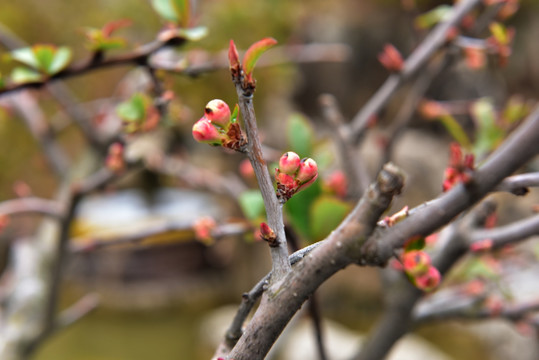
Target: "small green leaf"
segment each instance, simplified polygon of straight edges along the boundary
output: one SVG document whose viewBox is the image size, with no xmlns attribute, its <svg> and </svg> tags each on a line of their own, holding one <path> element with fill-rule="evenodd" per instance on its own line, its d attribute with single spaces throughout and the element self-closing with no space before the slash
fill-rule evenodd
<svg viewBox="0 0 539 360">
<path fill-rule="evenodd" d="M 416 17 L 415 22 L 415 26 L 420 29 L 427 29 L 432 27 L 438 23 L 446 19 L 451 13 L 453 9 L 451 5 L 441 5 L 431 10 Z"/>
<path fill-rule="evenodd" d="M 59 47 L 54 54 L 52 61 L 49 66 L 46 70 L 49 75 L 55 74 L 66 68 L 71 60 L 72 54 L 71 50 L 67 47 Z"/>
<path fill-rule="evenodd" d="M 33 49 L 29 47 L 27 48 L 23 48 L 17 49 L 11 52 L 12 58 L 17 61 L 35 69 L 39 69 L 39 62 L 35 55 L 33 50 L 31 50 Z"/>
<path fill-rule="evenodd" d="M 198 41 L 202 39 L 208 35 L 208 28 L 204 26 L 198 26 L 198 27 L 178 29 L 178 36 L 191 41 Z"/>
<path fill-rule="evenodd" d="M 237 104 L 235 104 L 234 108 L 231 115 L 231 123 L 236 123 L 239 115 L 239 105 Z"/>
<path fill-rule="evenodd" d="M 163 19 L 177 23 L 179 23 L 180 19 L 173 5 L 170 0 L 152 0 L 151 3 L 154 9 Z"/>
<path fill-rule="evenodd" d="M 350 204 L 335 198 L 327 195 L 322 195 L 312 204 L 310 211 L 311 229 L 311 234 L 314 241 L 318 241 L 323 239 L 333 231 L 342 221 L 351 210 Z"/>
<path fill-rule="evenodd" d="M 410 239 L 405 243 L 404 247 L 404 251 L 407 252 L 415 250 L 421 250 L 425 247 L 426 243 L 425 238 L 423 237 L 417 237 Z"/>
<path fill-rule="evenodd" d="M 471 113 L 476 122 L 477 130 L 477 136 L 474 145 L 474 154 L 480 158 L 491 151 L 504 140 L 505 134 L 502 128 L 499 127 L 496 122 L 496 113 L 493 105 L 490 100 L 484 98 L 475 102 L 472 106 Z"/>
<path fill-rule="evenodd" d="M 256 63 L 261 55 L 265 52 L 270 48 L 277 44 L 276 40 L 272 38 L 265 38 L 253 44 L 252 44 L 246 52 L 243 59 L 243 68 L 246 75 L 249 76 L 253 71 Z"/>
<path fill-rule="evenodd" d="M 462 146 L 467 149 L 471 149 L 471 143 L 466 133 L 462 127 L 454 117 L 448 114 L 443 114 L 439 119 L 444 126 L 448 131 L 453 138 Z"/>
<path fill-rule="evenodd" d="M 32 49 L 36 58 L 38 62 L 38 69 L 43 72 L 47 74 L 51 74 L 49 71 L 53 62 L 55 54 L 56 48 L 51 45 L 33 45 Z"/>
<path fill-rule="evenodd" d="M 502 117 L 504 121 L 504 124 L 509 125 L 513 124 L 521 120 L 528 114 L 530 110 L 528 105 L 520 95 L 514 95 L 508 100 L 505 106 Z"/>
<path fill-rule="evenodd" d="M 240 195 L 238 200 L 241 208 L 245 216 L 250 220 L 255 220 L 258 218 L 265 216 L 265 209 L 263 199 L 261 194 L 259 190 L 249 190 L 244 192 Z"/>
<path fill-rule="evenodd" d="M 24 67 L 17 67 L 13 69 L 10 77 L 12 82 L 16 84 L 20 84 L 32 82 L 38 82 L 42 80 L 42 75 L 34 70 Z"/>
<path fill-rule="evenodd" d="M 311 156 L 314 139 L 314 131 L 310 122 L 302 115 L 298 113 L 295 113 L 290 116 L 287 122 L 286 129 L 286 134 L 289 144 L 290 150 L 295 152 L 302 158 Z"/>
<path fill-rule="evenodd" d="M 189 25 L 190 17 L 191 13 L 190 4 L 190 0 L 171 0 L 171 3 L 179 21 L 179 25 L 182 27 L 187 28 Z"/>
</svg>

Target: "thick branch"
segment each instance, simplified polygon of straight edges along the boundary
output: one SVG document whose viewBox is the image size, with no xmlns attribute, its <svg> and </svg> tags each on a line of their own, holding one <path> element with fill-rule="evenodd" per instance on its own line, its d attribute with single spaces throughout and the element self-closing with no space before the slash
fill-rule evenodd
<svg viewBox="0 0 539 360">
<path fill-rule="evenodd" d="M 36 197 L 24 197 L 5 201 L 0 203 L 0 215 L 4 215 L 35 214 L 46 215 L 55 218 L 61 218 L 63 214 L 63 207 L 56 201 L 38 198 Z"/>
<path fill-rule="evenodd" d="M 414 236 L 420 235 L 427 236 L 442 226 L 448 223 L 457 215 L 474 204 L 491 191 L 506 177 L 513 173 L 539 153 L 539 108 L 538 106 L 495 152 L 491 154 L 482 166 L 473 173 L 471 182 L 467 185 L 460 184 L 429 203 L 417 207 L 408 218 L 397 224 L 378 236 L 371 238 L 365 246 L 364 262 L 374 264 L 384 264 L 393 254 L 394 249 L 401 248 L 405 241 Z"/>
<path fill-rule="evenodd" d="M 252 360 L 263 359 L 277 338 L 291 318 L 315 289 L 333 274 L 356 260 L 355 257 L 359 255 L 362 244 L 372 232 L 381 214 L 386 210 L 395 194 L 399 193 L 403 185 L 403 177 L 395 166 L 388 164 L 381 172 L 376 183 L 371 185 L 358 204 L 336 230 L 330 234 L 324 243 L 320 245 L 301 261 L 280 281 L 271 285 L 262 298 L 261 304 L 239 341 L 229 355 L 228 359 L 243 360 Z"/>
</svg>

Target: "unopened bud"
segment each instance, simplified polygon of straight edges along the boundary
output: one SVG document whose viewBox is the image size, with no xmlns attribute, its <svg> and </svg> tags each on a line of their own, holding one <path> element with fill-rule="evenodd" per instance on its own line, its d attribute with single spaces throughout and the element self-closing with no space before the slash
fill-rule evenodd
<svg viewBox="0 0 539 360">
<path fill-rule="evenodd" d="M 260 234 L 263 240 L 267 241 L 270 246 L 277 246 L 277 237 L 275 233 L 269 226 L 269 225 L 264 222 L 263 221 L 260 225 Z"/>
<path fill-rule="evenodd" d="M 298 172 L 296 178 L 301 185 L 305 183 L 314 181 L 318 175 L 318 168 L 316 163 L 313 159 L 309 158 L 305 158 L 301 160 Z"/>
<path fill-rule="evenodd" d="M 196 141 L 213 145 L 220 145 L 221 143 L 222 136 L 213 124 L 206 117 L 202 117 L 201 119 L 196 122 L 193 126 L 192 130 L 193 136 Z"/>
<path fill-rule="evenodd" d="M 414 250 L 406 252 L 402 255 L 402 261 L 404 269 L 410 276 L 414 277 L 421 276 L 427 273 L 431 265 L 431 260 L 428 254 L 422 251 Z"/>
<path fill-rule="evenodd" d="M 430 266 L 425 274 L 421 276 L 415 277 L 415 283 L 418 288 L 424 291 L 429 292 L 437 288 L 441 281 L 441 275 L 437 268 L 433 266 Z"/>
<path fill-rule="evenodd" d="M 231 112 L 229 107 L 223 100 L 217 99 L 209 101 L 204 110 L 205 114 L 205 117 L 213 123 L 223 128 L 227 128 L 230 122 Z"/>
<path fill-rule="evenodd" d="M 282 155 L 279 161 L 279 168 L 280 172 L 290 175 L 295 175 L 299 168 L 300 164 L 300 157 L 294 152 L 290 151 Z"/>
</svg>

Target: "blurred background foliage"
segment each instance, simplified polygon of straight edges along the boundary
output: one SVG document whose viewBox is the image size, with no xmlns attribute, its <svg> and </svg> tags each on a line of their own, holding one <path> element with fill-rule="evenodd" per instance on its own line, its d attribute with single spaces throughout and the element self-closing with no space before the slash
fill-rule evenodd
<svg viewBox="0 0 539 360">
<path fill-rule="evenodd" d="M 268 36 L 276 38 L 280 45 L 339 42 L 349 45 L 351 50 L 350 60 L 342 63 L 292 64 L 255 69 L 258 86 L 255 103 L 265 142 L 283 151 L 288 142 L 282 131 L 291 113 L 305 113 L 317 126 L 321 126 L 317 97 L 323 93 L 332 93 L 338 98 L 345 117 L 351 118 L 388 75 L 376 58 L 385 43 L 393 43 L 406 57 L 418 41 L 412 26 L 414 13 L 403 12 L 400 1 L 313 0 L 305 1 L 268 0 L 201 0 L 196 3 L 196 22 L 209 28 L 209 36 L 178 50 L 185 51 L 200 49 L 216 53 L 225 49 L 232 38 L 242 50 L 258 39 Z M 169 296 L 155 285 L 126 291 L 130 299 L 118 297 L 118 293 L 130 288 L 132 279 L 121 269 L 116 272 L 119 290 L 102 291 L 105 306 L 47 343 L 35 358 L 39 360 L 78 359 L 84 360 L 203 359 L 210 357 L 212 349 L 204 340 L 211 335 L 200 332 L 200 319 L 216 306 L 239 301 L 239 295 L 268 271 L 266 248 L 255 244 L 245 248 L 231 245 L 236 253 L 226 265 L 229 273 L 228 282 L 216 285 L 223 278 L 201 275 L 205 268 L 189 267 L 176 291 L 182 296 Z M 117 31 L 129 42 L 128 49 L 152 41 L 163 24 L 147 0 L 113 1 L 18 0 L 3 2 L 0 7 L 0 23 L 28 44 L 45 43 L 68 46 L 73 50 L 75 62 L 89 58 L 82 29 L 86 27 L 98 28 L 111 21 L 126 18 L 133 20 L 132 26 Z M 510 94 L 518 93 L 529 98 L 539 93 L 539 48 L 536 40 L 539 36 L 538 1 L 526 0 L 509 24 L 517 29 L 513 54 L 507 67 L 500 69 L 491 68 L 469 75 L 468 79 L 447 74 L 436 82 L 431 95 L 441 100 L 465 98 L 488 95 L 503 102 Z M 235 93 L 227 70 L 221 70 L 192 78 L 170 74 L 163 74 L 165 86 L 175 92 L 180 110 L 171 119 L 176 126 L 183 150 L 195 164 L 224 171 L 236 171 L 242 157 L 195 144 L 190 135 L 191 126 L 202 114 L 203 107 L 209 99 L 220 98 L 231 104 L 235 103 Z M 0 201 L 14 197 L 14 185 L 19 181 L 27 183 L 34 195 L 49 198 L 54 196 L 58 181 L 49 169 L 40 149 L 19 118 L 0 108 Z M 320 289 L 324 313 L 355 330 L 366 331 L 380 311 L 380 290 L 375 270 L 355 268 L 338 275 Z M 118 83 L 133 69 L 129 65 L 92 72 L 64 81 L 83 104 L 117 96 Z M 487 358 L 482 346 L 460 330 L 449 331 L 434 328 L 422 333 L 457 359 Z M 58 139 L 73 161 L 84 155 L 84 141 L 75 127 L 67 126 Z M 53 127 L 62 123 L 62 112 L 46 92 L 34 92 Z M 154 267 L 161 257 L 154 257 L 154 262 L 142 260 L 152 249 L 139 250 L 140 254 L 119 263 L 129 268 Z M 79 284 L 75 278 L 64 295 L 65 304 L 99 282 Z M 416 119 L 411 124 L 449 140 L 438 128 Z M 96 253 L 106 259 L 91 266 L 118 266 L 118 256 Z M 0 50 L 0 72 L 5 75 L 13 67 L 3 56 L 8 50 Z M 419 13 L 447 1 L 417 1 Z M 406 92 L 405 86 L 386 111 L 390 114 Z M 418 203 L 436 194 L 437 190 L 409 201 Z M 300 232 L 306 232 L 305 219 L 295 217 Z M 227 214 L 239 215 L 239 208 L 227 204 Z M 315 228 L 313 238 L 323 238 L 324 229 Z M 320 142 L 324 137 L 323 125 L 315 140 Z M 153 282 L 163 274 L 146 275 Z M 302 206 L 299 195 L 297 201 L 288 206 Z M 440 173 L 435 176 L 436 184 L 441 184 Z M 320 192 L 318 184 L 310 192 Z M 169 180 L 162 180 L 164 184 L 175 184 Z M 173 258 L 168 261 L 186 261 L 179 258 Z"/>
</svg>

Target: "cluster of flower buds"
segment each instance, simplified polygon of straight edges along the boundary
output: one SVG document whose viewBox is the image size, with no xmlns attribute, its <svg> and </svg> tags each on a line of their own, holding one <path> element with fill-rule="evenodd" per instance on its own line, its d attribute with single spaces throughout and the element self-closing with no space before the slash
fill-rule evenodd
<svg viewBox="0 0 539 360">
<path fill-rule="evenodd" d="M 109 146 L 108 153 L 105 162 L 106 167 L 113 172 L 118 173 L 125 169 L 124 152 L 124 146 L 120 143 L 114 143 Z"/>
<path fill-rule="evenodd" d="M 474 154 L 468 154 L 463 156 L 461 148 L 457 143 L 452 143 L 450 146 L 450 158 L 449 165 L 446 169 L 444 175 L 443 190 L 444 192 L 450 189 L 455 185 L 460 182 L 467 184 L 471 181 L 471 173 L 474 169 Z"/>
<path fill-rule="evenodd" d="M 434 290 L 439 284 L 441 280 L 440 272 L 431 263 L 430 257 L 426 252 L 419 250 L 412 250 L 404 253 L 401 257 L 403 268 L 409 278 L 416 287 L 427 292 Z"/>
<path fill-rule="evenodd" d="M 212 234 L 215 229 L 216 229 L 217 225 L 216 221 L 210 217 L 202 217 L 194 222 L 193 226 L 193 230 L 195 235 L 195 239 L 207 246 L 214 244 L 214 238 Z"/>
<path fill-rule="evenodd" d="M 207 103 L 204 112 L 204 116 L 193 125 L 192 132 L 196 141 L 209 144 L 215 146 L 221 146 L 240 151 L 245 146 L 246 142 L 238 123 L 234 120 L 237 115 L 232 115 L 229 107 L 223 100 L 215 99 Z"/>
<path fill-rule="evenodd" d="M 307 187 L 315 181 L 318 175 L 318 168 L 316 162 L 310 158 L 301 159 L 295 152 L 287 152 L 280 157 L 279 166 L 276 170 L 275 176 L 277 184 L 277 195 L 283 203 L 290 199 L 295 193 Z"/>
</svg>

